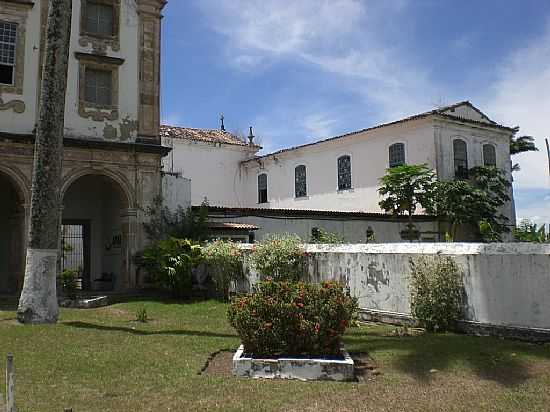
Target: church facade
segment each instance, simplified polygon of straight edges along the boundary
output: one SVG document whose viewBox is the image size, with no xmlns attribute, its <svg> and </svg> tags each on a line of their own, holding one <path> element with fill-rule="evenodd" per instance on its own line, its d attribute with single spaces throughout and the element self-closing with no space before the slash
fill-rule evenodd
<svg viewBox="0 0 550 412">
<path fill-rule="evenodd" d="M 61 230 L 62 235 L 60 269 L 77 270 L 85 289 L 106 289 L 125 290 L 139 286 L 132 257 L 146 243 L 140 224 L 146 219 L 142 210 L 160 194 L 161 172 L 161 158 L 169 150 L 161 146 L 159 136 L 160 42 L 161 12 L 166 2 L 162 0 L 73 0 L 72 21 L 65 116 L 65 131 L 62 178 L 60 192 L 63 200 Z M 35 129 L 38 113 L 48 0 L 0 0 L 0 192 L 2 200 L 0 209 L 0 293 L 15 293 L 22 287 L 25 263 L 26 237 L 28 226 Z"/>
</svg>

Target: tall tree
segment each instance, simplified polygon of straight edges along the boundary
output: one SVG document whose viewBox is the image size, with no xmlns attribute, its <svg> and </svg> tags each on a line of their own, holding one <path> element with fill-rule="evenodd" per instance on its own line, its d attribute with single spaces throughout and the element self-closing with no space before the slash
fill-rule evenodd
<svg viewBox="0 0 550 412">
<path fill-rule="evenodd" d="M 510 183 L 499 168 L 485 167 L 475 167 L 469 170 L 469 180 L 438 181 L 434 189 L 433 210 L 430 206 L 428 211 L 448 220 L 451 224 L 451 234 L 455 240 L 459 224 L 465 224 L 479 228 L 483 225 L 485 235 L 491 237 L 484 240 L 499 240 L 502 233 L 507 231 L 508 218 L 501 213 L 501 207 L 510 200 L 509 193 Z"/>
<path fill-rule="evenodd" d="M 380 207 L 386 212 L 396 215 L 402 215 L 406 213 L 408 216 L 408 227 L 409 235 L 412 235 L 413 229 L 412 217 L 416 210 L 420 206 L 426 209 L 430 208 L 432 201 L 432 193 L 435 181 L 435 172 L 429 168 L 425 163 L 420 165 L 403 165 L 394 167 L 387 169 L 386 173 L 380 180 L 381 186 L 378 191 L 380 195 L 384 196 L 384 199 L 379 202 Z M 408 237 L 412 241 L 412 236 Z"/>
<path fill-rule="evenodd" d="M 49 0 L 49 5 L 45 46 L 45 56 L 41 89 L 39 115 L 36 131 L 32 184 L 29 237 L 28 242 L 24 283 L 17 312 L 17 320 L 22 323 L 56 323 L 58 315 L 58 309 L 56 289 L 56 277 L 59 245 L 60 223 L 60 195 L 64 125 L 65 96 L 66 92 L 72 6 L 72 0 Z"/>
</svg>

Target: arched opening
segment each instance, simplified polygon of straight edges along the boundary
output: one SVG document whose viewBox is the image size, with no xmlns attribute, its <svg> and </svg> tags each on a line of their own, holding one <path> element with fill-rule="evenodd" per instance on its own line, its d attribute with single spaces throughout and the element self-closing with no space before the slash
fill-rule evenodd
<svg viewBox="0 0 550 412">
<path fill-rule="evenodd" d="M 24 275 L 24 259 L 25 249 L 24 240 L 25 216 L 23 204 L 24 200 L 22 190 L 13 179 L 6 174 L 0 172 L 0 213 L 0 294 L 13 294 L 21 289 Z"/>
<path fill-rule="evenodd" d="M 79 285 L 83 290 L 106 290 L 123 289 L 128 287 L 129 259 L 128 237 L 129 232 L 128 215 L 129 200 L 125 192 L 115 180 L 108 176 L 97 174 L 90 174 L 80 177 L 72 182 L 64 194 L 63 202 L 61 238 L 61 270 L 73 270 L 78 273 Z"/>
</svg>

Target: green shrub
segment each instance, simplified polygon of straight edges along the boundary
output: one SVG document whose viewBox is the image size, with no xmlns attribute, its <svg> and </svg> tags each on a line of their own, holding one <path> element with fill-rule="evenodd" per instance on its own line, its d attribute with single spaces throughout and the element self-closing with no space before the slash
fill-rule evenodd
<svg viewBox="0 0 550 412">
<path fill-rule="evenodd" d="M 244 278 L 242 258 L 242 254 L 241 250 L 236 243 L 226 240 L 215 240 L 204 247 L 203 254 L 214 284 L 218 293 L 222 295 L 224 299 L 229 299 L 229 296 L 231 283 Z"/>
<path fill-rule="evenodd" d="M 344 244 L 344 236 L 338 233 L 334 232 L 330 232 L 325 230 L 321 228 L 313 228 L 310 240 L 311 243 L 318 244 Z"/>
<path fill-rule="evenodd" d="M 411 296 L 411 308 L 414 318 L 418 320 L 423 327 L 430 331 L 445 331 L 450 329 L 461 316 L 463 288 L 462 274 L 460 269 L 452 258 L 439 256 L 435 257 L 421 257 L 410 260 L 411 272 L 410 292 Z"/>
<path fill-rule="evenodd" d="M 141 266 L 145 268 L 151 276 L 153 281 L 161 287 L 169 289 L 176 298 L 190 297 L 192 286 L 192 269 L 199 265 L 202 261 L 202 252 L 200 246 L 187 239 L 179 239 L 171 237 L 167 239 L 159 241 L 152 246 L 144 250 L 139 260 Z"/>
<path fill-rule="evenodd" d="M 77 292 L 77 284 L 78 272 L 74 270 L 70 269 L 65 269 L 67 270 L 62 271 L 59 278 L 64 295 L 70 299 L 75 299 Z"/>
<path fill-rule="evenodd" d="M 301 239 L 297 235 L 287 234 L 282 235 L 271 235 L 267 237 L 261 242 L 254 246 L 250 256 L 251 262 L 260 275 L 261 279 L 269 278 L 279 281 L 295 281 L 301 279 L 305 271 L 305 252 L 303 248 Z"/>
<path fill-rule="evenodd" d="M 269 280 L 263 282 L 259 282 L 254 293 L 233 300 L 228 311 L 229 322 L 237 331 L 244 346 L 245 352 L 257 356 L 288 355 L 336 355 L 340 353 L 341 338 L 358 307 L 356 299 L 346 295 L 342 284 L 335 282 L 326 282 L 321 285 L 305 283 L 276 282 Z"/>
</svg>

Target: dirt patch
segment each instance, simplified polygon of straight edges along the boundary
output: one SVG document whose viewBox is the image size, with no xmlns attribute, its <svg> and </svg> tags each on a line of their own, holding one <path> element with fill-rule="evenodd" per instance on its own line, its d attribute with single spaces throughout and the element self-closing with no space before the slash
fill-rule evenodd
<svg viewBox="0 0 550 412">
<path fill-rule="evenodd" d="M 199 373 L 199 374 L 204 375 L 210 375 L 228 377 L 232 376 L 232 360 L 234 352 L 227 350 L 221 350 L 214 353 L 210 355 L 205 364 Z"/>
<path fill-rule="evenodd" d="M 378 368 L 374 360 L 366 353 L 349 353 L 354 362 L 354 370 L 356 381 L 360 382 L 364 382 L 373 380 L 382 373 Z"/>
</svg>

